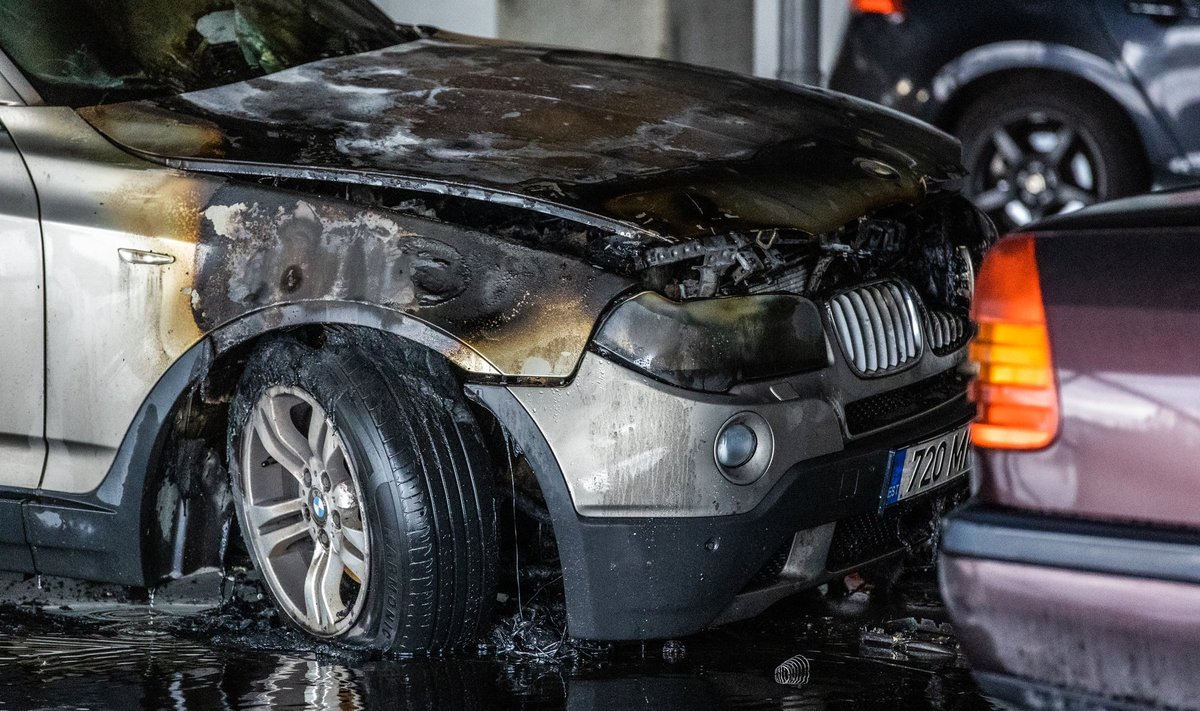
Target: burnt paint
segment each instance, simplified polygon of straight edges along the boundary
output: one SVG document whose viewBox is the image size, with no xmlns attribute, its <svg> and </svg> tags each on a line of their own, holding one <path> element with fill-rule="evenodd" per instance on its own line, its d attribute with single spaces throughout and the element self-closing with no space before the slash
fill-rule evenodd
<svg viewBox="0 0 1200 711">
<path fill-rule="evenodd" d="M 252 80 L 170 98 L 83 109 L 81 114 L 114 141 L 147 155 L 203 162 L 345 170 L 463 184 L 556 203 L 677 236 L 704 234 L 720 227 L 795 227 L 813 232 L 829 230 L 873 208 L 919 199 L 928 187 L 960 176 L 958 144 L 950 137 L 892 112 L 836 94 L 664 62 L 504 44 L 481 44 L 459 36 L 438 35 L 378 51 L 324 60 Z M 885 162 L 895 171 L 883 177 L 855 167 L 854 160 L 865 157 Z"/>
<path fill-rule="evenodd" d="M 217 192 L 204 212 L 197 248 L 193 311 L 197 323 L 205 333 L 255 311 L 278 304 L 316 301 L 368 303 L 415 317 L 453 335 L 474 349 L 504 375 L 562 377 L 572 374 L 603 308 L 632 282 L 593 268 L 581 260 L 540 250 L 448 224 L 324 198 L 243 184 L 229 184 Z"/>
</svg>

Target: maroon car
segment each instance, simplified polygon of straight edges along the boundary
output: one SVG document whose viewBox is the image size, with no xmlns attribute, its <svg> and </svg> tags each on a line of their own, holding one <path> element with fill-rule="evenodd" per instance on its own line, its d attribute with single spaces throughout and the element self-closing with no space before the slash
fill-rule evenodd
<svg viewBox="0 0 1200 711">
<path fill-rule="evenodd" d="M 980 410 L 971 435 L 978 450 L 972 502 L 948 518 L 940 569 L 942 592 L 984 692 L 1009 702 L 1040 708 L 1088 708 L 1128 703 L 1194 708 L 1200 705 L 1200 277 L 1200 189 L 1138 197 L 1101 205 L 1045 223 L 1033 234 L 1012 235 L 1001 240 L 983 263 L 974 304 L 979 333 L 971 352 L 979 371 L 971 390 Z"/>
</svg>

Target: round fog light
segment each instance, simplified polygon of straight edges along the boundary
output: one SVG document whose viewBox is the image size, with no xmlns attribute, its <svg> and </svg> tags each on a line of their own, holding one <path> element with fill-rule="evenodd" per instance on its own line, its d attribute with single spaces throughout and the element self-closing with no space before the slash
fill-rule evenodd
<svg viewBox="0 0 1200 711">
<path fill-rule="evenodd" d="M 774 454 L 774 437 L 770 426 L 764 418 L 753 412 L 740 412 L 729 418 L 717 431 L 713 441 L 713 458 L 717 468 L 726 479 L 737 485 L 749 485 L 759 480 L 769 468 Z"/>
<path fill-rule="evenodd" d="M 733 423 L 722 431 L 717 438 L 716 447 L 716 459 L 720 466 L 731 469 L 743 466 L 752 458 L 757 448 L 757 438 L 753 430 L 744 423 Z"/>
</svg>

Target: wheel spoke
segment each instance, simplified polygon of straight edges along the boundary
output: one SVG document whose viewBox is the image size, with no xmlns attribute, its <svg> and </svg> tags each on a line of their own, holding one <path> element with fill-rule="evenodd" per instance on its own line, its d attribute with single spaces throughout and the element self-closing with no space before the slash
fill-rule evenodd
<svg viewBox="0 0 1200 711">
<path fill-rule="evenodd" d="M 367 569 L 366 562 L 361 552 L 354 550 L 349 547 L 344 546 L 340 552 L 340 557 L 343 565 L 361 585 L 366 579 Z"/>
<path fill-rule="evenodd" d="M 1012 200 L 1005 205 L 1005 214 L 1014 225 L 1019 226 L 1023 226 L 1033 221 L 1034 216 L 1028 206 L 1018 200 Z"/>
<path fill-rule="evenodd" d="M 262 550 L 269 559 L 285 552 L 295 543 L 309 536 L 308 525 L 302 520 L 264 532 L 260 530 L 258 538 Z"/>
<path fill-rule="evenodd" d="M 1057 141 L 1053 150 L 1047 154 L 1047 160 L 1050 165 L 1057 168 L 1065 158 L 1070 147 L 1073 143 L 1075 138 L 1075 131 L 1070 125 L 1064 125 L 1056 134 Z"/>
<path fill-rule="evenodd" d="M 342 527 L 343 540 L 348 543 L 360 554 L 366 554 L 366 541 L 364 531 L 347 526 Z"/>
<path fill-rule="evenodd" d="M 308 439 L 308 445 L 311 452 L 318 456 L 321 462 L 328 467 L 337 449 L 337 439 L 328 419 L 315 411 L 309 426 Z"/>
<path fill-rule="evenodd" d="M 252 522 L 259 530 L 268 527 L 284 518 L 301 515 L 301 502 L 299 498 L 288 498 L 276 502 L 264 504 L 250 504 L 247 509 Z"/>
<path fill-rule="evenodd" d="M 299 431 L 291 420 L 290 409 L 278 398 L 270 397 L 266 407 L 261 407 L 256 410 L 254 429 L 268 454 L 299 480 L 309 458 L 310 451 L 307 440 Z"/>
<path fill-rule="evenodd" d="M 317 629 L 330 629 L 337 620 L 336 616 L 340 609 L 340 593 L 339 589 L 343 568 L 341 562 L 326 547 L 317 545 L 304 580 L 304 593 L 306 614 Z"/>
<path fill-rule="evenodd" d="M 994 188 L 977 195 L 973 199 L 975 204 L 981 211 L 989 213 L 1002 208 L 1011 198 L 1009 191 Z"/>
<path fill-rule="evenodd" d="M 992 139 L 998 151 L 1009 165 L 1017 165 L 1021 163 L 1024 157 L 1024 153 L 1005 128 L 999 128 L 993 134 Z"/>
</svg>

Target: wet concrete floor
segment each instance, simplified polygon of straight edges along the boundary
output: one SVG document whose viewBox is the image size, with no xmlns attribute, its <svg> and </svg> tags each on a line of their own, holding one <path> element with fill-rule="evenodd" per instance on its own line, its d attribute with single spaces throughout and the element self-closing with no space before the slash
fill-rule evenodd
<svg viewBox="0 0 1200 711">
<path fill-rule="evenodd" d="M 930 570 L 908 574 L 892 595 L 840 597 L 813 593 L 784 602 L 757 619 L 716 629 L 680 641 L 614 645 L 564 645 L 540 607 L 510 608 L 491 643 L 452 657 L 436 659 L 377 658 L 312 644 L 280 624 L 276 615 L 255 594 L 236 596 L 219 609 L 202 607 L 177 594 L 148 602 L 110 591 L 65 602 L 67 583 L 27 580 L 0 586 L 7 603 L 0 605 L 0 709 L 569 709 L 573 711 L 617 711 L 625 709 L 987 709 L 946 626 Z M 789 658 L 795 661 L 777 679 L 777 667 Z M 517 641 L 506 632 L 520 630 Z"/>
</svg>

